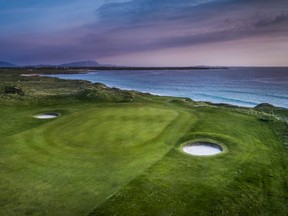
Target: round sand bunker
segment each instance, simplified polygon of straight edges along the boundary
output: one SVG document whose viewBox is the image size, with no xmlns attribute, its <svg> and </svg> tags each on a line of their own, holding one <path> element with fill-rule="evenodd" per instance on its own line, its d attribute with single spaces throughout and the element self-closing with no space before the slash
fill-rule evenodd
<svg viewBox="0 0 288 216">
<path fill-rule="evenodd" d="M 221 153 L 223 150 L 224 149 L 220 146 L 216 144 L 207 142 L 195 142 L 197 143 L 192 143 L 187 145 L 183 147 L 183 151 L 186 153 L 193 155 L 204 156 L 215 155 Z"/>
<path fill-rule="evenodd" d="M 59 114 L 57 113 L 45 113 L 43 114 L 39 114 L 34 116 L 35 118 L 42 119 L 50 119 L 59 117 Z"/>
</svg>

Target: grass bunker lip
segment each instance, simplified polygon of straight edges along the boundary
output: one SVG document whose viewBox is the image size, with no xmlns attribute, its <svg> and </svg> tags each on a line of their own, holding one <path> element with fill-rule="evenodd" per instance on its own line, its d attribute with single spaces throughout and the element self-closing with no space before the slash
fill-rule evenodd
<svg viewBox="0 0 288 216">
<path fill-rule="evenodd" d="M 193 142 L 185 144 L 182 148 L 182 151 L 188 154 L 195 156 L 211 156 L 219 154 L 223 152 L 224 151 L 223 147 L 218 144 L 210 142 L 202 141 L 195 141 L 197 142 Z"/>
<path fill-rule="evenodd" d="M 55 112 L 49 112 L 45 113 L 34 115 L 34 118 L 43 119 L 49 119 L 56 118 L 60 116 L 60 114 Z"/>
</svg>

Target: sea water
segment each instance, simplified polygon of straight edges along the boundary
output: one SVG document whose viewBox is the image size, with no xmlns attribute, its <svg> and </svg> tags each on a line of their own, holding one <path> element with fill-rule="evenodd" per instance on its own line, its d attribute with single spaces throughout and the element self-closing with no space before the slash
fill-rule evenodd
<svg viewBox="0 0 288 216">
<path fill-rule="evenodd" d="M 103 83 L 110 87 L 114 87 L 122 89 L 136 90 L 164 96 L 174 96 L 191 98 L 196 101 L 208 101 L 216 103 L 223 103 L 251 107 L 261 103 L 269 103 L 278 106 L 288 108 L 288 68 L 260 68 L 254 67 L 238 68 L 234 68 L 225 69 L 193 70 L 98 70 L 83 74 L 59 74 L 50 76 L 66 79 L 77 79 Z"/>
</svg>

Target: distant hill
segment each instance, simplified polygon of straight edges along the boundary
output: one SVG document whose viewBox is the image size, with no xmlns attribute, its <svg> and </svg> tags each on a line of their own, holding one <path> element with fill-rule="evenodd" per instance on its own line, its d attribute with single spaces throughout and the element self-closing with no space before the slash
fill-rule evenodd
<svg viewBox="0 0 288 216">
<path fill-rule="evenodd" d="M 13 63 L 5 62 L 0 61 L 0 67 L 17 67 L 17 65 L 11 64 Z"/>
<path fill-rule="evenodd" d="M 80 61 L 68 63 L 57 65 L 60 67 L 94 67 L 101 66 L 100 64 L 93 60 L 89 60 L 87 61 Z"/>
<path fill-rule="evenodd" d="M 82 68 L 89 67 L 114 67 L 113 65 L 107 64 L 101 64 L 93 60 L 87 60 L 85 61 L 79 61 L 67 63 L 61 64 L 47 64 L 29 65 L 24 66 L 27 67 L 37 67 L 41 68 L 50 67 L 69 67 L 74 68 L 72 67 L 79 68 L 84 67 Z"/>
</svg>

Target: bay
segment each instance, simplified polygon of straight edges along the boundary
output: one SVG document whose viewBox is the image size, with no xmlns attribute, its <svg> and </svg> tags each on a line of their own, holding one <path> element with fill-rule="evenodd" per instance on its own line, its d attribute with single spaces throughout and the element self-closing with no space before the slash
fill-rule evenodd
<svg viewBox="0 0 288 216">
<path fill-rule="evenodd" d="M 235 67 L 227 69 L 191 70 L 97 70 L 82 74 L 66 74 L 48 75 L 64 79 L 72 79 L 85 80 L 93 82 L 99 82 L 105 84 L 110 87 L 114 87 L 122 89 L 135 90 L 159 95 L 168 96 L 187 97 L 197 101 L 208 101 L 216 103 L 225 103 L 242 106 L 251 107 L 261 103 L 269 103 L 278 106 L 288 108 L 288 68 L 283 68 L 279 67 L 273 68 L 262 68 L 252 67 L 238 68 Z"/>
</svg>

